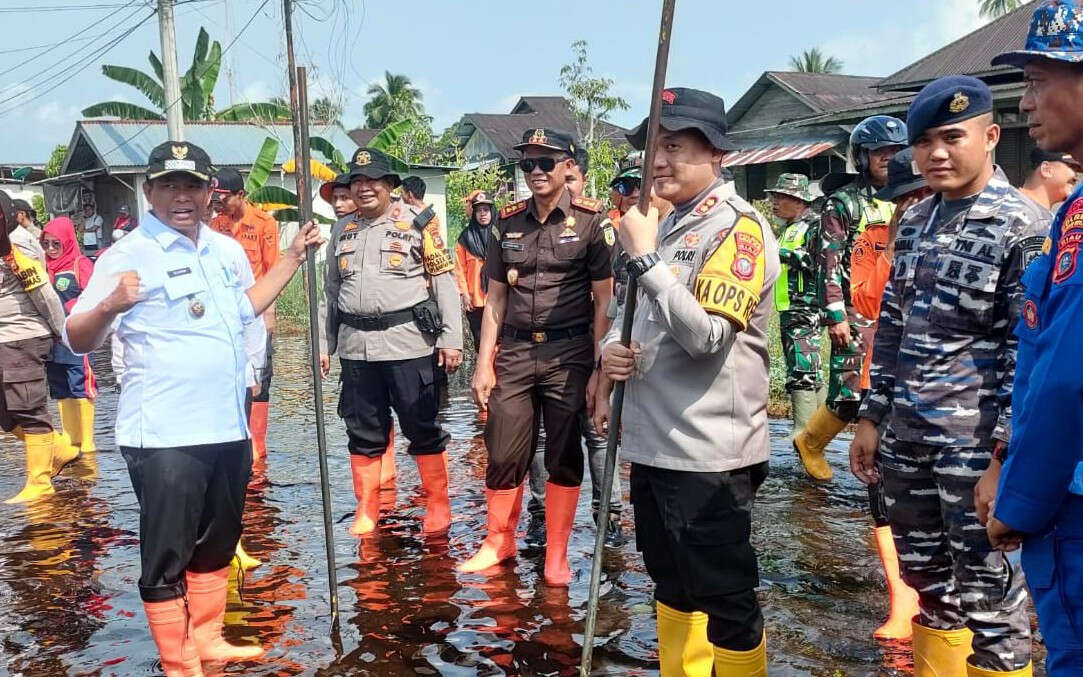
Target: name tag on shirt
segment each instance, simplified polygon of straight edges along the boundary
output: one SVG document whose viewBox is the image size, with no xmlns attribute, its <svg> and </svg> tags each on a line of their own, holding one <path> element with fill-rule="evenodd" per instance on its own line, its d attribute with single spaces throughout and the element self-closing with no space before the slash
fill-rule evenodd
<svg viewBox="0 0 1083 677">
<path fill-rule="evenodd" d="M 188 275 L 192 273 L 190 267 L 184 267 L 178 269 L 167 271 L 168 278 L 173 278 L 178 277 L 184 275 Z"/>
<path fill-rule="evenodd" d="M 171 277 L 165 281 L 164 288 L 167 297 L 171 300 L 175 301 L 206 290 L 204 283 L 198 276 L 188 274 Z"/>
<path fill-rule="evenodd" d="M 517 242 L 510 242 L 505 240 L 501 242 L 501 248 L 503 249 L 515 251 L 523 251 L 525 247 L 523 243 Z"/>
</svg>

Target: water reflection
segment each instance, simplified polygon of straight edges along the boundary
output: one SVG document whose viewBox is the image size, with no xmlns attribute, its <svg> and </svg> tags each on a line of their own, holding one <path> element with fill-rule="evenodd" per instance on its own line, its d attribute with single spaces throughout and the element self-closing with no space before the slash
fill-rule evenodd
<svg viewBox="0 0 1083 677">
<path fill-rule="evenodd" d="M 520 554 L 491 577 L 456 572 L 453 565 L 472 554 L 485 532 L 483 424 L 468 397 L 468 370 L 452 378 L 442 420 L 452 434 L 449 469 L 453 524 L 445 538 L 423 538 L 420 533 L 423 512 L 416 466 L 404 453 L 407 442 L 400 434 L 397 490 L 383 491 L 384 511 L 377 535 L 359 540 L 345 533 L 355 507 L 342 422 L 332 415 L 328 421 L 338 577 L 342 618 L 339 636 L 332 639 L 307 349 L 302 336 L 278 335 L 267 462 L 256 468 L 248 492 L 244 544 L 264 564 L 248 573 L 239 594 L 231 587 L 226 634 L 236 641 L 258 641 L 270 650 L 261 662 L 229 667 L 227 674 L 272 675 L 572 675 L 577 671 L 594 533 L 589 511 L 590 492 L 584 490 L 568 552 L 575 577 L 570 588 L 550 588 L 543 583 L 543 553 Z M 117 402 L 106 360 L 95 359 L 102 388 L 97 429 L 101 450 L 56 480 L 56 497 L 31 508 L 0 505 L 0 638 L 0 674 L 155 675 L 156 656 L 138 597 L 138 513 L 123 461 L 112 449 L 111 419 Z M 828 453 L 837 478 L 829 488 L 807 481 L 787 445 L 788 422 L 772 422 L 773 468 L 757 502 L 754 541 L 761 555 L 761 593 L 768 629 L 771 675 L 906 674 L 908 646 L 880 647 L 870 639 L 887 606 L 872 541 L 864 489 L 846 471 L 846 440 L 835 441 Z M 606 551 L 595 657 L 596 675 L 657 675 L 657 653 L 650 583 L 631 539 L 623 548 Z M 21 487 L 22 449 L 6 436 L 0 443 L 0 460 L 8 470 L 0 479 L 0 492 L 13 493 Z M 325 406 L 333 414 L 338 390 L 337 364 L 325 388 Z M 625 508 L 624 527 L 632 531 L 630 506 Z"/>
</svg>

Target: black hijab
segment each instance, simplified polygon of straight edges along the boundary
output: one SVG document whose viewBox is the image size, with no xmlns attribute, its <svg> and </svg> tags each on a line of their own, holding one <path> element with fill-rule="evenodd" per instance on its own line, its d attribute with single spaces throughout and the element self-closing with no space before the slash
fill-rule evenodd
<svg viewBox="0 0 1083 677">
<path fill-rule="evenodd" d="M 484 205 L 475 205 L 469 223 L 459 235 L 458 242 L 472 255 L 480 259 L 485 260 L 492 238 L 492 229 L 496 226 L 497 214 L 494 205 L 488 205 L 492 214 L 491 223 L 487 226 L 481 225 L 477 220 L 476 214 L 477 208 Z"/>
</svg>

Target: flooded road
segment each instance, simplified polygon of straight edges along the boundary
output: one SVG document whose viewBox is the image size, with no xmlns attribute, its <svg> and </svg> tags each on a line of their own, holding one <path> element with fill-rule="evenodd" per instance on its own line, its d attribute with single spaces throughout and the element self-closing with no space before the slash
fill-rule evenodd
<svg viewBox="0 0 1083 677">
<path fill-rule="evenodd" d="M 267 463 L 255 469 L 245 516 L 244 547 L 264 564 L 247 575 L 241 595 L 230 598 L 227 635 L 235 642 L 260 642 L 269 652 L 260 662 L 229 667 L 225 674 L 268 675 L 569 675 L 577 672 L 594 534 L 585 485 L 568 554 L 575 577 L 569 589 L 548 588 L 542 580 L 543 553 L 522 553 L 493 577 L 455 572 L 454 566 L 471 555 L 485 534 L 483 428 L 467 390 L 469 371 L 453 376 L 442 418 L 453 439 L 448 451 L 453 524 L 447 538 L 424 539 L 419 536 L 423 512 L 416 466 L 405 454 L 406 440 L 398 435 L 398 490 L 386 491 L 379 537 L 359 540 L 347 534 L 354 506 L 343 424 L 334 415 L 337 392 L 337 363 L 325 390 L 342 624 L 339 637 L 331 637 L 317 458 L 305 342 L 301 336 L 277 336 Z M 0 675 L 157 675 L 157 656 L 138 597 L 138 512 L 124 462 L 114 448 L 111 431 L 116 395 L 104 356 L 99 356 L 98 452 L 54 479 L 57 495 L 30 508 L 0 504 Z M 886 595 L 865 507 L 866 491 L 847 471 L 846 438 L 834 442 L 828 455 L 837 477 L 832 485 L 820 487 L 807 480 L 787 442 L 789 421 L 772 421 L 771 475 L 758 495 L 753 539 L 759 553 L 771 675 L 907 675 L 908 647 L 880 646 L 870 636 L 886 612 Z M 600 675 L 655 675 L 657 668 L 651 585 L 631 538 L 626 546 L 606 553 L 594 672 Z M 24 482 L 22 449 L 6 434 L 0 441 L 0 496 L 16 494 Z M 631 508 L 626 499 L 622 524 L 631 533 Z M 621 481 L 627 496 L 627 467 Z"/>
</svg>

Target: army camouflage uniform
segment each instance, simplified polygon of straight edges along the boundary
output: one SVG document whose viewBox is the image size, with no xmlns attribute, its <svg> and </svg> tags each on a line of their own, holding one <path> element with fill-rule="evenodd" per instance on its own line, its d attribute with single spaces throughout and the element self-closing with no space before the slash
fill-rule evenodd
<svg viewBox="0 0 1083 677">
<path fill-rule="evenodd" d="M 973 508 L 973 488 L 990 462 L 995 440 L 1009 440 L 1017 338 L 1012 332 L 1023 301 L 1022 271 L 1040 253 L 1050 219 L 1008 182 L 999 169 L 971 206 L 943 220 L 936 219 L 943 202 L 936 195 L 910 208 L 898 227 L 892 276 L 886 288 L 875 338 L 870 390 L 859 416 L 887 426 L 879 459 L 889 521 L 895 535 L 904 580 L 919 592 L 920 624 L 940 631 L 966 626 L 974 632 L 972 663 L 993 670 L 1018 670 L 1030 661 L 1030 630 L 1023 582 L 1003 554 L 992 548 Z"/>
<path fill-rule="evenodd" d="M 823 330 L 820 320 L 820 309 L 815 278 L 816 262 L 809 245 L 818 242 L 819 220 L 811 208 L 785 226 L 779 242 L 779 256 L 782 267 L 774 292 L 775 307 L 780 316 L 780 332 L 787 373 L 785 386 L 787 391 L 818 391 L 822 386 L 820 349 Z M 808 188 L 808 177 L 796 174 L 784 174 L 779 177 L 776 187 L 765 192 L 785 194 L 811 204 L 812 198 Z"/>
<path fill-rule="evenodd" d="M 894 211 L 894 204 L 872 198 L 866 185 L 860 180 L 856 180 L 831 194 L 826 201 L 821 219 L 819 261 L 822 285 L 820 290 L 825 322 L 827 327 L 848 320 L 851 330 L 851 344 L 843 349 L 832 344 L 830 360 L 827 405 L 836 416 L 845 421 L 853 420 L 862 397 L 860 383 L 865 351 L 875 329 L 876 318 L 864 318 L 853 306 L 850 294 L 850 272 L 852 251 L 857 238 L 870 223 L 889 223 Z"/>
</svg>

